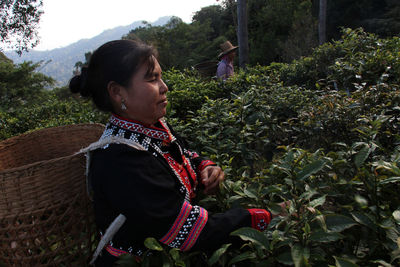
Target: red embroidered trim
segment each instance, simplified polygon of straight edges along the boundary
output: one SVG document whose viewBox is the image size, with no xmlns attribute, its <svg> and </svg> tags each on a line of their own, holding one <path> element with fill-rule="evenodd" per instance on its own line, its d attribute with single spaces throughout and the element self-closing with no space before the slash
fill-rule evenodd
<svg viewBox="0 0 400 267">
<path fill-rule="evenodd" d="M 212 165 L 216 166 L 216 164 L 210 160 L 203 160 L 199 165 L 197 169 L 199 171 L 197 172 L 201 172 L 205 168 L 208 166 Z"/>
<path fill-rule="evenodd" d="M 271 213 L 268 211 L 264 209 L 248 209 L 249 213 L 250 212 L 252 223 L 252 228 L 256 229 L 260 231 L 264 231 L 267 227 L 271 220 Z"/>
<path fill-rule="evenodd" d="M 115 248 L 110 245 L 107 245 L 105 249 L 105 250 L 113 256 L 118 257 L 125 254 L 132 254 L 126 251 L 118 249 Z M 133 255 L 135 259 L 136 262 L 139 263 L 142 261 L 141 257 L 137 256 L 138 255 Z"/>
<path fill-rule="evenodd" d="M 194 188 L 191 193 L 191 196 L 189 197 L 194 198 L 196 196 L 194 192 L 194 191 L 198 184 L 197 177 L 197 175 L 192 166 L 189 160 L 183 155 L 182 154 L 182 159 L 184 163 L 185 169 L 189 172 L 190 176 L 192 179 L 194 184 Z"/>
<path fill-rule="evenodd" d="M 160 239 L 160 242 L 173 247 L 177 247 L 184 251 L 190 250 L 194 245 L 198 238 L 201 232 L 205 226 L 208 220 L 208 213 L 205 209 L 198 206 L 193 207 L 189 202 L 185 201 L 183 204 L 182 208 L 174 223 L 166 235 Z"/>
<path fill-rule="evenodd" d="M 166 160 L 170 166 L 174 170 L 182 184 L 184 185 L 191 199 L 195 197 L 195 193 L 193 189 L 189 179 L 189 174 L 192 179 L 194 183 L 195 186 L 196 184 L 196 174 L 189 163 L 189 162 L 184 155 L 182 155 L 182 159 L 184 166 L 183 165 L 178 163 L 170 154 L 171 153 L 166 153 L 162 155 Z"/>
<path fill-rule="evenodd" d="M 194 159 L 200 156 L 195 152 L 193 152 L 189 150 L 185 149 L 185 153 L 187 154 L 189 158 Z"/>
<path fill-rule="evenodd" d="M 139 123 L 131 121 L 121 118 L 116 115 L 112 115 L 110 119 L 111 123 L 124 129 L 144 134 L 152 138 L 155 138 L 160 140 L 169 141 L 171 140 L 172 136 L 166 129 L 157 128 L 153 127 L 147 127 Z M 160 124 L 164 127 L 163 123 Z"/>
<path fill-rule="evenodd" d="M 162 125 L 164 129 L 167 133 L 168 135 L 168 139 L 163 141 L 165 142 L 163 143 L 168 143 L 174 141 L 176 139 L 172 134 L 168 126 L 163 120 L 159 120 L 160 124 Z"/>
<path fill-rule="evenodd" d="M 181 229 L 183 225 L 187 219 L 192 209 L 192 205 L 191 205 L 186 201 L 184 201 L 181 210 L 174 223 L 170 229 L 165 236 L 160 239 L 160 243 L 161 242 L 168 245 L 170 243 L 174 240 Z"/>
<path fill-rule="evenodd" d="M 197 240 L 201 232 L 205 226 L 208 220 L 208 214 L 207 210 L 204 209 L 200 207 L 200 213 L 197 220 L 196 221 L 189 234 L 185 241 L 181 247 L 181 250 L 186 251 L 191 249 Z"/>
<path fill-rule="evenodd" d="M 106 250 L 106 251 L 110 253 L 112 255 L 116 257 L 120 257 L 120 256 L 125 254 L 129 254 L 129 253 L 123 250 L 117 249 L 113 247 L 110 245 L 109 245 L 105 248 Z"/>
</svg>

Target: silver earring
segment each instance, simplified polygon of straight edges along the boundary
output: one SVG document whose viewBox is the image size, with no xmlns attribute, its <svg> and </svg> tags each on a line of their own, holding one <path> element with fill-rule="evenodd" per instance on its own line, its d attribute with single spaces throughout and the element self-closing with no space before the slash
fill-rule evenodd
<svg viewBox="0 0 400 267">
<path fill-rule="evenodd" d="M 123 99 L 122 98 L 121 105 L 121 109 L 123 110 L 127 110 L 127 108 L 125 104 Z"/>
</svg>

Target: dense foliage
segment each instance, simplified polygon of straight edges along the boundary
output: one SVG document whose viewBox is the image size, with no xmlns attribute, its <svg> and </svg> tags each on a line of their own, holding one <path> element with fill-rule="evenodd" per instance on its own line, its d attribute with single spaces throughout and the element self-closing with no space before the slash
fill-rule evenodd
<svg viewBox="0 0 400 267">
<path fill-rule="evenodd" d="M 260 66 L 243 71 L 225 83 L 213 80 L 206 81 L 192 75 L 175 71 L 166 73 L 165 78 L 173 89 L 169 96 L 172 102 L 169 120 L 174 123 L 193 146 L 224 167 L 227 177 L 219 195 L 199 200 L 209 211 L 218 212 L 235 206 L 250 207 L 262 207 L 277 212 L 277 202 L 291 201 L 287 216 L 274 219 L 265 234 L 245 227 L 231 234 L 243 238 L 244 245 L 239 249 L 228 243 L 209 255 L 198 253 L 182 253 L 174 249 L 165 248 L 154 239 L 147 239 L 146 244 L 152 256 L 145 257 L 142 266 L 157 265 L 174 266 L 280 266 L 284 265 L 305 266 L 395 266 L 400 263 L 400 200 L 398 192 L 400 188 L 400 100 L 398 71 L 400 66 L 400 38 L 382 39 L 359 30 L 345 30 L 343 38 L 339 41 L 322 46 L 314 51 L 311 57 L 301 59 L 290 64 L 276 64 L 265 67 Z M 136 266 L 141 265 L 127 257 L 120 261 L 123 266 Z"/>
<path fill-rule="evenodd" d="M 71 96 L 67 88 L 57 88 L 49 91 L 45 88 L 52 84 L 54 80 L 34 71 L 41 65 L 26 62 L 21 64 L 15 65 L 10 62 L 0 62 L 0 140 L 2 140 L 22 133 L 36 129 L 70 124 L 92 122 L 105 122 L 107 115 L 94 111 L 93 104 L 88 101 L 75 96 Z"/>
<path fill-rule="evenodd" d="M 362 0 L 356 1 L 337 0 L 333 1 L 328 1 L 327 16 L 327 28 L 328 40 L 340 38 L 340 27 L 348 27 L 352 28 L 363 27 L 366 31 L 375 33 L 383 37 L 387 37 L 395 35 L 400 32 L 400 18 L 399 14 L 400 10 L 400 2 L 396 0 Z M 319 0 L 313 0 L 315 5 Z"/>
<path fill-rule="evenodd" d="M 225 244 L 212 253 L 192 252 L 185 253 L 164 246 L 151 237 L 144 242 L 148 250 L 140 263 L 128 256 L 121 258 L 122 266 L 366 266 L 398 266 L 400 262 L 400 108 L 400 38 L 382 39 L 359 30 L 345 30 L 341 40 L 316 48 L 311 55 L 288 64 L 274 64 L 267 66 L 255 66 L 239 72 L 226 82 L 202 77 L 193 70 L 180 71 L 172 70 L 164 72 L 164 79 L 170 88 L 169 97 L 170 102 L 168 120 L 189 141 L 191 146 L 223 167 L 227 177 L 217 196 L 199 198 L 199 203 L 211 212 L 219 212 L 236 206 L 266 208 L 277 214 L 277 203 L 288 200 L 291 204 L 286 215 L 275 218 L 264 233 L 248 228 L 243 228 L 231 233 L 243 239 L 243 246 L 237 247 L 231 244 Z M 31 129 L 69 123 L 105 121 L 105 115 L 95 111 L 90 103 L 69 95 L 64 87 L 50 92 L 45 90 L 46 98 L 37 99 L 11 111 L 0 110 L 0 139 Z"/>
<path fill-rule="evenodd" d="M 254 66 L 258 64 L 267 65 L 273 62 L 288 62 L 310 54 L 312 50 L 318 43 L 318 20 L 319 0 L 247 0 L 248 20 L 249 65 Z M 164 26 L 153 26 L 149 24 L 132 30 L 123 38 L 134 39 L 140 39 L 148 43 L 154 44 L 160 52 L 160 60 L 164 69 L 174 67 L 180 69 L 187 68 L 203 61 L 215 60 L 219 52 L 219 44 L 226 40 L 230 40 L 234 44 L 238 44 L 237 37 L 237 1 L 231 0 L 225 0 L 216 5 L 205 7 L 194 14 L 192 23 L 186 24 L 178 18 L 174 18 Z M 363 27 L 369 32 L 378 34 L 382 37 L 389 37 L 398 34 L 400 30 L 400 2 L 395 0 L 366 0 L 358 1 L 337 0 L 328 2 L 326 24 L 327 40 L 338 40 L 341 35 L 341 27 L 347 27 L 354 28 Z"/>
</svg>

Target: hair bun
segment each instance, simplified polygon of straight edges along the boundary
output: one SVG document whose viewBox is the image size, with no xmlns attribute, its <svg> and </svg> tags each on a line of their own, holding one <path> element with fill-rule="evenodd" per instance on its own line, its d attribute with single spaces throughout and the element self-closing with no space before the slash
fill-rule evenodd
<svg viewBox="0 0 400 267">
<path fill-rule="evenodd" d="M 80 93 L 83 97 L 87 97 L 90 96 L 90 92 L 88 88 L 87 89 L 87 84 L 88 68 L 86 67 L 82 67 L 81 69 L 81 73 L 77 75 L 76 75 L 70 80 L 69 85 L 70 91 L 73 93 Z"/>
</svg>

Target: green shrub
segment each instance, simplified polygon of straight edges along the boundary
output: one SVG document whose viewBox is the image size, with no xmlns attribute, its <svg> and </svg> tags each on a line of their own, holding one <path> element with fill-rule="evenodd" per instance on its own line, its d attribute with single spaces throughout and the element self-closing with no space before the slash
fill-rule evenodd
<svg viewBox="0 0 400 267">
<path fill-rule="evenodd" d="M 85 101 L 81 99 L 76 99 L 71 97 L 68 99 L 59 99 L 49 91 L 44 101 L 37 103 L 36 102 L 10 112 L 0 112 L 0 140 L 4 139 L 36 129 L 80 123 L 105 123 L 108 115 L 95 110 L 93 106 L 89 101 Z"/>
<path fill-rule="evenodd" d="M 266 208 L 277 214 L 279 202 L 289 201 L 288 215 L 273 219 L 265 233 L 248 228 L 239 229 L 231 234 L 243 238 L 243 247 L 237 248 L 226 243 L 209 256 L 201 252 L 183 252 L 165 247 L 150 237 L 145 243 L 148 250 L 140 264 L 128 255 L 121 259 L 121 266 L 374 266 L 398 266 L 400 262 L 400 108 L 399 78 L 400 68 L 399 38 L 382 39 L 358 29 L 353 31 L 346 29 L 342 40 L 321 46 L 309 57 L 287 64 L 276 63 L 269 66 L 257 66 L 238 71 L 235 76 L 225 81 L 201 77 L 193 70 L 177 71 L 172 69 L 164 72 L 164 79 L 169 87 L 168 121 L 189 141 L 191 146 L 223 167 L 227 177 L 218 195 L 199 199 L 199 203 L 211 212 L 219 212 L 235 206 Z M 6 112 L 0 110 L 0 139 L 38 128 L 85 122 L 106 122 L 108 116 L 95 110 L 90 102 L 72 97 L 65 88 L 44 93 L 44 98 L 27 100 L 26 104 Z"/>
<path fill-rule="evenodd" d="M 365 32 L 361 29 L 354 30 L 344 29 L 342 39 L 331 43 L 326 43 L 321 46 L 316 48 L 310 56 L 294 61 L 290 64 L 281 66 L 280 77 L 285 84 L 291 85 L 295 84 L 309 88 L 318 88 L 321 86 L 328 86 L 333 89 L 345 90 L 350 92 L 355 90 L 354 83 L 361 83 L 361 81 L 367 85 L 375 85 L 377 81 L 384 80 L 399 84 L 400 58 L 400 39 L 396 37 L 385 39 L 380 39 L 376 35 Z"/>
</svg>

